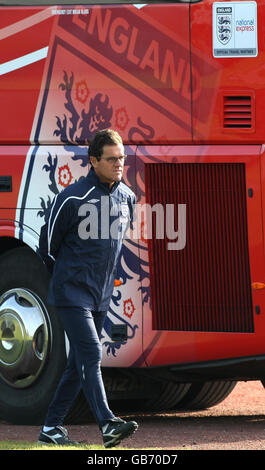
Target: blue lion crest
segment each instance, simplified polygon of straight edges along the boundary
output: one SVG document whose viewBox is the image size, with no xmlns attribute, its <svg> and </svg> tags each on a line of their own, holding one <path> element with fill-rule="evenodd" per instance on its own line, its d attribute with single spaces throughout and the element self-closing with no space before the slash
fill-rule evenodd
<svg viewBox="0 0 265 470">
<path fill-rule="evenodd" d="M 89 163 L 88 158 L 87 146 L 97 131 L 106 128 L 111 127 L 111 120 L 113 116 L 113 110 L 108 96 L 98 92 L 95 96 L 90 98 L 88 110 L 82 109 L 81 113 L 78 112 L 74 104 L 72 95 L 74 82 L 74 74 L 71 72 L 70 78 L 64 70 L 63 79 L 59 86 L 65 97 L 64 108 L 69 113 L 62 116 L 56 116 L 56 127 L 54 133 L 60 140 L 64 144 L 64 148 L 67 152 L 71 152 L 71 159 L 75 161 L 80 161 L 80 167 L 88 167 Z M 149 277 L 146 264 L 143 260 L 140 260 L 129 247 L 136 242 L 132 240 L 128 240 L 127 244 L 122 247 L 122 258 L 128 268 L 128 271 L 122 267 L 120 256 L 117 268 L 118 278 L 122 280 L 122 285 L 125 285 L 133 277 L 128 273 L 132 273 L 139 283 Z M 55 177 L 58 164 L 58 156 L 48 153 L 47 163 L 42 168 L 48 173 L 50 182 L 48 186 L 53 197 L 48 196 L 46 200 L 41 198 L 41 209 L 38 213 L 38 216 L 43 217 L 46 223 L 47 221 L 49 210 L 54 197 L 60 192 Z M 117 313 L 121 308 L 121 301 L 122 295 L 119 288 L 115 288 L 112 298 L 112 304 L 105 322 L 104 328 L 108 336 L 111 337 L 112 326 L 114 323 L 113 319 L 118 319 L 119 323 L 127 324 L 128 340 L 134 338 L 138 324 L 132 325 Z M 127 341 L 122 341 L 116 342 L 106 341 L 103 343 L 108 354 L 115 356 L 117 352 Z M 149 287 L 141 287 L 138 289 L 142 291 L 142 302 L 149 302 L 150 298 L 150 290 L 149 283 L 144 282 Z M 129 167 L 127 173 L 128 180 L 132 185 L 135 178 L 133 167 Z M 139 116 L 138 124 L 149 132 L 151 138 L 153 136 L 153 129 L 143 123 Z M 142 132 L 138 127 L 132 127 L 129 132 L 129 138 L 133 141 L 133 133 Z"/>
</svg>

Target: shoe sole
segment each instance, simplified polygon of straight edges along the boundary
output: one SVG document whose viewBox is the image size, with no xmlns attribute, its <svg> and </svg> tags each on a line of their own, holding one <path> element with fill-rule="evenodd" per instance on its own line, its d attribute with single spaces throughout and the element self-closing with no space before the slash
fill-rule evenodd
<svg viewBox="0 0 265 470">
<path fill-rule="evenodd" d="M 48 442 L 40 441 L 38 440 L 37 442 L 38 444 L 50 446 L 50 445 L 63 446 L 78 446 L 82 444 L 77 443 L 62 443 Z"/>
<path fill-rule="evenodd" d="M 117 440 L 104 443 L 104 447 L 108 448 L 109 447 L 114 447 L 118 445 L 124 439 L 129 437 L 133 434 L 138 430 L 138 425 L 135 425 L 134 427 L 130 429 L 121 436 L 118 437 Z"/>
</svg>

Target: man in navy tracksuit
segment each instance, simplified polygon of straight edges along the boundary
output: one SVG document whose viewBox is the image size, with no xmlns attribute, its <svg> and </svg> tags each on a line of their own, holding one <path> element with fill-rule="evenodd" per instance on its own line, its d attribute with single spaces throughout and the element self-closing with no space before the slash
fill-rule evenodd
<svg viewBox="0 0 265 470">
<path fill-rule="evenodd" d="M 66 429 L 61 426 L 66 415 L 81 387 L 102 433 L 104 446 L 112 447 L 134 432 L 138 426 L 134 421 L 126 422 L 114 416 L 113 412 L 109 409 L 101 374 L 102 347 L 99 338 L 109 306 L 114 286 L 116 266 L 121 249 L 123 237 L 132 219 L 135 200 L 135 195 L 126 185 L 121 182 L 125 158 L 122 140 L 118 133 L 112 130 L 106 129 L 97 133 L 90 145 L 89 150 L 91 169 L 86 177 L 69 186 L 56 196 L 51 207 L 47 222 L 41 229 L 39 248 L 40 255 L 52 275 L 49 288 L 48 303 L 55 306 L 70 342 L 70 350 L 66 368 L 47 413 L 46 419 L 39 436 L 39 442 L 46 443 L 68 444 L 74 442 L 69 440 Z"/>
</svg>

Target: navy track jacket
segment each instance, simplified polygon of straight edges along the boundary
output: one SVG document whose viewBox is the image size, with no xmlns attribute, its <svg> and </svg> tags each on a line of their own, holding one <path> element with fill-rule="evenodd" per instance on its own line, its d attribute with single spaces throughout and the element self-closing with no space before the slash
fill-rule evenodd
<svg viewBox="0 0 265 470">
<path fill-rule="evenodd" d="M 38 252 L 51 275 L 47 302 L 56 306 L 82 306 L 98 311 L 103 311 L 108 309 L 114 286 L 117 262 L 122 246 L 123 237 L 133 217 L 134 207 L 136 200 L 134 193 L 122 182 L 115 183 L 110 191 L 108 183 L 101 183 L 92 167 L 87 176 L 68 186 L 56 196 L 49 210 L 47 221 L 41 228 Z"/>
</svg>

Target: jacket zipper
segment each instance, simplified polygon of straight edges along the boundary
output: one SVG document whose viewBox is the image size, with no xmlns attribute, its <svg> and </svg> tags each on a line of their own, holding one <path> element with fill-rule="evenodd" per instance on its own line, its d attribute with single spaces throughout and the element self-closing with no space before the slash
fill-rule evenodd
<svg viewBox="0 0 265 470">
<path fill-rule="evenodd" d="M 109 272 L 110 266 L 110 262 L 112 257 L 113 245 L 113 241 L 111 237 L 110 227 L 111 219 L 111 215 L 110 217 L 111 211 L 111 197 L 109 193 L 109 237 L 110 241 L 109 248 L 110 254 L 109 254 L 107 267 L 105 279 L 102 291 L 101 301 L 102 301 L 104 294 L 105 296 L 106 286 L 110 273 Z"/>
</svg>

